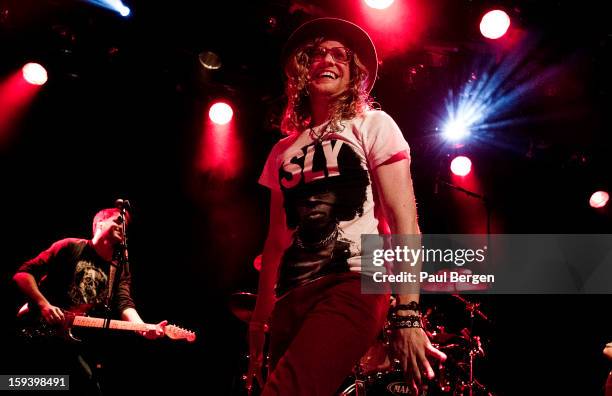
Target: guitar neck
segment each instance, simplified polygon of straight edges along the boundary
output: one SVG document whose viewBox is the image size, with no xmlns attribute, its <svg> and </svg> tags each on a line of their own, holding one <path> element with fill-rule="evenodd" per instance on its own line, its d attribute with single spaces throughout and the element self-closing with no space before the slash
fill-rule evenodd
<svg viewBox="0 0 612 396">
<path fill-rule="evenodd" d="M 99 328 L 103 328 L 107 327 L 113 329 L 119 330 L 146 331 L 150 329 L 152 325 L 144 323 L 138 323 L 126 321 L 118 320 L 110 320 L 110 323 L 106 327 L 106 319 L 100 318 L 91 317 L 83 316 L 75 316 L 73 321 L 72 326 L 82 327 Z"/>
</svg>

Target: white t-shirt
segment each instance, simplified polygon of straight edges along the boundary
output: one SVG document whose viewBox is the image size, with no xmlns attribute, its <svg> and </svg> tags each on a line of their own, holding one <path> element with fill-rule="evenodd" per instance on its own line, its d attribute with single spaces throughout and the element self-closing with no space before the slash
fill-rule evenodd
<svg viewBox="0 0 612 396">
<path fill-rule="evenodd" d="M 286 227 L 294 232 L 293 244 L 285 251 L 280 267 L 277 294 L 282 294 L 290 289 L 329 273 L 361 270 L 361 234 L 378 234 L 378 220 L 375 214 L 375 202 L 371 180 L 371 171 L 392 157 L 403 152 L 409 157 L 409 147 L 399 128 L 392 118 L 383 111 L 372 110 L 359 117 L 343 121 L 340 130 L 324 132 L 326 124 L 284 138 L 274 146 L 269 155 L 258 183 L 274 190 L 282 191 L 285 199 Z M 332 208 L 325 210 L 325 204 Z"/>
</svg>

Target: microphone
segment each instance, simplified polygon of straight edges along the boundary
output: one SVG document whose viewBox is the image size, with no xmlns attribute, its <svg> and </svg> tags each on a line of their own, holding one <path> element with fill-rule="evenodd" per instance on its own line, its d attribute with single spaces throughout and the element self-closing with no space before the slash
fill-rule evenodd
<svg viewBox="0 0 612 396">
<path fill-rule="evenodd" d="M 117 199 L 115 202 L 115 207 L 119 209 L 124 209 L 129 211 L 133 210 L 132 209 L 130 202 L 127 200 L 121 199 Z"/>
<path fill-rule="evenodd" d="M 116 199 L 115 203 L 115 207 L 121 211 L 120 215 L 121 223 L 123 230 L 123 237 L 121 242 L 116 247 L 116 252 L 119 254 L 120 262 L 128 263 L 128 254 L 127 241 L 126 226 L 128 221 L 131 216 L 132 207 L 128 200 L 120 199 Z"/>
</svg>

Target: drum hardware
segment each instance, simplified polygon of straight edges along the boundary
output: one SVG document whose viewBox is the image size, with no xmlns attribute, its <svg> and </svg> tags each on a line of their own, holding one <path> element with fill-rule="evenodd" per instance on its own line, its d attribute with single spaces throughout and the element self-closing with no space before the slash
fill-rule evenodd
<svg viewBox="0 0 612 396">
<path fill-rule="evenodd" d="M 475 375 L 475 361 L 486 356 L 483 339 L 478 335 L 473 335 L 474 321 L 478 319 L 489 322 L 488 316 L 480 310 L 480 303 L 467 300 L 461 296 L 454 296 L 462 305 L 469 318 L 469 325 L 456 333 L 447 331 L 447 327 L 439 323 L 434 314 L 435 307 L 426 307 L 422 319 L 423 327 L 434 347 L 446 353 L 448 357 L 447 361 L 435 368 L 436 378 L 417 393 L 410 389 L 411 384 L 406 381 L 398 361 L 390 359 L 390 353 L 389 322 L 385 327 L 375 342 L 360 360 L 354 369 L 350 382 L 346 382 L 339 396 L 374 396 L 383 395 L 436 396 L 440 395 L 451 396 L 466 396 L 483 395 L 492 396 L 485 385 L 478 381 Z"/>
<path fill-rule="evenodd" d="M 453 297 L 463 303 L 465 309 L 469 314 L 469 328 L 465 328 L 461 331 L 462 335 L 468 342 L 468 368 L 469 378 L 466 386 L 469 396 L 473 396 L 474 388 L 478 382 L 479 387 L 483 387 L 474 377 L 474 359 L 477 357 L 484 357 L 485 355 L 482 345 L 481 340 L 479 336 L 472 336 L 474 324 L 474 320 L 476 315 L 486 322 L 489 322 L 489 318 L 479 309 L 480 303 L 470 301 L 455 293 Z"/>
</svg>

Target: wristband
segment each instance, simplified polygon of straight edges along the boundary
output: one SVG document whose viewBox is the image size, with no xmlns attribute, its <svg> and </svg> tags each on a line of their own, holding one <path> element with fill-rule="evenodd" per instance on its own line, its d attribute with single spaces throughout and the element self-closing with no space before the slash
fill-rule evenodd
<svg viewBox="0 0 612 396">
<path fill-rule="evenodd" d="M 401 316 L 393 315 L 390 322 L 390 326 L 392 329 L 413 328 L 423 328 L 420 316 L 414 315 Z"/>
</svg>

